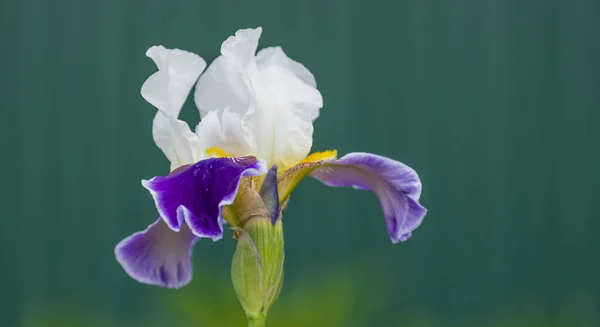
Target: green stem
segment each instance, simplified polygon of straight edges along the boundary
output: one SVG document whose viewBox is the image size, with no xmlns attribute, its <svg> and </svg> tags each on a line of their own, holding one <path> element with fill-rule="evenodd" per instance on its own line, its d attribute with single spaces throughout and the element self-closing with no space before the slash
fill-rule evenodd
<svg viewBox="0 0 600 327">
<path fill-rule="evenodd" d="M 265 327 L 266 317 L 264 316 L 260 316 L 256 317 L 248 317 L 248 327 Z"/>
</svg>

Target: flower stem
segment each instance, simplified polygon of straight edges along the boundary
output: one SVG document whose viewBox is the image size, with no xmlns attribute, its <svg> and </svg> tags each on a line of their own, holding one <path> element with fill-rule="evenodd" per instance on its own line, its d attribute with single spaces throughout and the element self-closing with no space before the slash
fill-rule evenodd
<svg viewBox="0 0 600 327">
<path fill-rule="evenodd" d="M 255 317 L 248 317 L 248 327 L 265 327 L 266 317 L 262 316 L 259 316 Z"/>
</svg>

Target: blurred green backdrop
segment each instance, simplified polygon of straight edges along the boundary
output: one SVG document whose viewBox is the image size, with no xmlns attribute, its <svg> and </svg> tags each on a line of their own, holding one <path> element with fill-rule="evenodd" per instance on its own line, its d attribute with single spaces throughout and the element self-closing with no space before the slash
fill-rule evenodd
<svg viewBox="0 0 600 327">
<path fill-rule="evenodd" d="M 63 326 L 243 326 L 243 316 L 229 282 L 229 266 L 235 243 L 226 236 L 221 242 L 200 241 L 195 251 L 195 281 L 186 289 L 171 291 L 138 284 L 126 276 L 114 259 L 113 248 L 119 240 L 151 222 L 157 215 L 151 199 L 139 180 L 168 172 L 168 163 L 151 139 L 151 122 L 156 110 L 138 94 L 142 82 L 156 69 L 143 53 L 155 43 L 194 51 L 210 61 L 217 56 L 222 41 L 241 27 L 264 26 L 260 47 L 280 44 L 291 57 L 305 64 L 315 74 L 326 103 L 315 126 L 314 150 L 337 148 L 339 152 L 369 151 L 399 159 L 418 170 L 424 183 L 422 202 L 430 212 L 410 241 L 393 246 L 387 237 L 378 202 L 370 193 L 346 189 L 331 189 L 313 181 L 305 181 L 295 193 L 285 216 L 287 256 L 286 283 L 280 301 L 272 308 L 271 326 L 595 326 L 600 324 L 600 266 L 598 178 L 600 129 L 600 2 L 592 0 L 445 0 L 333 1 L 148 0 L 142 1 L 0 0 L 0 109 L 3 185 L 1 189 L 2 226 L 0 230 L 0 326 L 14 327 Z M 195 125 L 198 116 L 190 100 L 184 109 L 184 118 Z"/>
</svg>

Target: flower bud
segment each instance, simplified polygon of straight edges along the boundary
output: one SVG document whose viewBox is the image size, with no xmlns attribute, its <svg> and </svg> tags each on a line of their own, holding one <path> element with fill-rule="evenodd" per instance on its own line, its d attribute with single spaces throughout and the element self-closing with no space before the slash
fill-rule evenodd
<svg viewBox="0 0 600 327">
<path fill-rule="evenodd" d="M 231 272 L 233 285 L 239 300 L 249 318 L 262 318 L 266 317 L 268 310 L 278 297 L 282 287 L 283 281 L 284 251 L 284 241 L 281 216 L 273 225 L 269 216 L 254 216 L 246 222 L 242 228 L 235 228 L 238 235 L 238 244 L 233 259 Z"/>
</svg>

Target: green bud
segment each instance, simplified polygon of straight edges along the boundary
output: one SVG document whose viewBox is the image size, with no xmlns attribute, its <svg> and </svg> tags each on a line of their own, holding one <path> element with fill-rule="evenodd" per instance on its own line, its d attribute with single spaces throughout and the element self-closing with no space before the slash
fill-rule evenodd
<svg viewBox="0 0 600 327">
<path fill-rule="evenodd" d="M 283 281 L 284 251 L 284 242 L 281 216 L 273 226 L 269 215 L 253 216 L 244 224 L 243 228 L 235 228 L 238 236 L 238 243 L 233 259 L 231 272 L 233 285 L 239 300 L 249 319 L 264 319 L 269 309 L 278 297 L 282 287 Z"/>
</svg>

